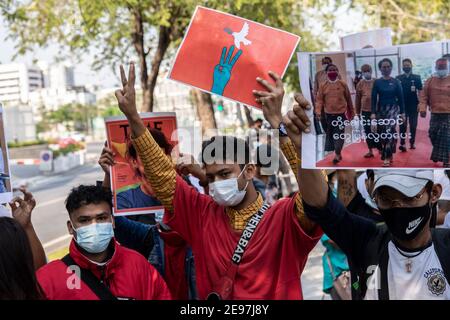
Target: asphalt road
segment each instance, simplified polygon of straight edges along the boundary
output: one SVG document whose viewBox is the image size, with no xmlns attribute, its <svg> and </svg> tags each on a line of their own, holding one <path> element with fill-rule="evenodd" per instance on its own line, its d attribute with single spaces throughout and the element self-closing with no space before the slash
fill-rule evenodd
<svg viewBox="0 0 450 320">
<path fill-rule="evenodd" d="M 25 183 L 30 182 L 29 189 L 33 194 L 37 202 L 37 205 L 33 213 L 32 220 L 37 233 L 40 239 L 43 244 L 47 254 L 66 246 L 70 240 L 67 230 L 68 215 L 65 209 L 64 201 L 68 194 L 70 189 L 80 184 L 93 184 L 98 180 L 103 180 L 103 171 L 96 163 L 102 147 L 102 143 L 89 143 L 87 147 L 87 163 L 83 166 L 76 168 L 64 173 L 56 175 L 41 175 L 38 166 L 28 165 L 11 166 L 12 178 Z"/>
</svg>

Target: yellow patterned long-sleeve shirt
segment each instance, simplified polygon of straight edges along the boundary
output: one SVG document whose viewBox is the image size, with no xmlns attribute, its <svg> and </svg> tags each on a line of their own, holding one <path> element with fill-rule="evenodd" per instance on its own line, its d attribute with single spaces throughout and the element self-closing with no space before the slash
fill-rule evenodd
<svg viewBox="0 0 450 320">
<path fill-rule="evenodd" d="M 164 153 L 146 129 L 145 133 L 133 140 L 134 145 L 144 166 L 145 175 L 152 186 L 157 198 L 168 211 L 173 211 L 173 201 L 176 188 L 176 172 L 170 159 Z M 239 210 L 235 210 L 227 207 L 226 212 L 230 220 L 230 223 L 235 230 L 243 230 L 247 222 L 253 214 L 257 212 L 263 205 L 262 195 L 258 195 L 256 201 L 246 208 Z M 290 142 L 281 144 L 280 148 L 288 161 L 297 178 L 298 167 L 300 163 L 294 145 Z M 302 202 L 301 195 L 297 192 L 295 210 L 301 226 L 305 232 L 310 233 L 315 225 L 308 219 L 304 213 Z"/>
</svg>

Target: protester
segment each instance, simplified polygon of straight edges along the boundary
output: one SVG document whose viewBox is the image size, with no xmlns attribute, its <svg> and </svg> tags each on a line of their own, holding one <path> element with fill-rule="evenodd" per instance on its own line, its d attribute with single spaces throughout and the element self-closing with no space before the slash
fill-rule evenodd
<svg viewBox="0 0 450 320">
<path fill-rule="evenodd" d="M 430 222 L 433 209 L 442 192 L 441 186 L 433 183 L 433 170 L 375 170 L 374 187 L 372 193 L 378 208 L 385 221 L 386 225 L 376 225 L 366 219 L 350 213 L 339 201 L 330 195 L 329 187 L 319 170 L 299 169 L 298 180 L 306 214 L 323 228 L 324 232 L 342 249 L 354 266 L 361 270 L 357 286 L 362 299 L 450 299 L 450 229 L 430 229 Z M 309 128 L 305 111 L 309 106 L 301 105 L 288 114 L 290 121 L 288 128 L 294 132 L 303 132 Z M 296 139 L 300 149 L 301 139 Z"/>
<path fill-rule="evenodd" d="M 53 261 L 38 270 L 37 277 L 47 299 L 52 300 L 114 300 L 118 299 L 141 300 L 163 300 L 172 298 L 164 281 L 157 271 L 138 253 L 122 246 L 114 240 L 114 219 L 112 215 L 112 195 L 109 190 L 98 186 L 91 186 L 81 185 L 71 190 L 66 200 L 66 208 L 69 214 L 68 229 L 73 238 L 69 248 L 69 254 L 62 259 Z"/>
<path fill-rule="evenodd" d="M 194 261 L 191 250 L 184 239 L 176 232 L 171 231 L 169 227 L 162 223 L 161 219 L 148 223 L 151 225 L 144 224 L 143 219 L 138 219 L 130 220 L 125 217 L 116 216 L 114 233 L 117 241 L 127 248 L 135 250 L 142 254 L 163 277 L 174 299 L 180 300 L 195 299 L 197 295 L 195 285 L 195 273 Z M 114 164 L 112 150 L 105 147 L 98 161 L 105 173 L 104 187 L 111 188 L 106 176 Z M 189 167 L 178 168 L 184 175 L 193 174 L 201 179 L 201 184 L 204 185 L 204 172 L 194 164 Z M 165 139 L 158 139 L 158 145 L 165 154 L 169 157 L 172 147 L 168 148 L 168 144 Z M 145 178 L 144 173 L 141 173 L 146 185 L 151 186 Z M 149 130 L 153 137 L 159 137 L 154 131 Z M 191 156 L 180 154 L 181 157 L 185 156 L 191 158 Z M 146 206 L 145 201 L 142 205 Z"/>
<path fill-rule="evenodd" d="M 415 149 L 415 141 L 419 110 L 418 109 L 420 91 L 422 90 L 422 81 L 420 75 L 414 74 L 412 72 L 413 65 L 411 59 L 406 58 L 402 60 L 403 71 L 404 73 L 396 77 L 401 83 L 405 107 L 405 121 L 400 127 L 400 132 L 404 135 L 406 135 L 408 124 L 410 129 L 410 149 Z M 399 149 L 403 152 L 407 151 L 405 144 L 405 137 L 403 136 L 400 140 L 400 145 Z"/>
<path fill-rule="evenodd" d="M 372 132 L 370 121 L 371 115 L 371 99 L 373 86 L 375 81 L 372 77 L 372 68 L 369 64 L 364 64 L 361 68 L 362 74 L 362 78 L 356 86 L 356 90 L 355 105 L 356 113 L 360 119 L 364 121 L 364 125 L 363 125 L 369 152 L 364 155 L 364 158 L 374 158 L 373 149 L 377 147 L 377 146 L 371 134 Z"/>
<path fill-rule="evenodd" d="M 39 300 L 43 298 L 40 288 L 36 280 L 35 271 L 33 261 L 33 256 L 28 238 L 24 229 L 18 222 L 11 218 L 7 217 L 0 217 L 0 300 Z"/>
<path fill-rule="evenodd" d="M 326 140 L 325 151 L 335 151 L 335 157 L 333 160 L 333 164 L 339 163 L 342 159 L 341 151 L 342 151 L 344 144 L 344 139 L 343 134 L 345 131 L 345 127 L 343 123 L 347 118 L 346 114 L 349 109 L 354 116 L 353 105 L 349 89 L 346 83 L 338 78 L 339 72 L 337 67 L 332 64 L 328 64 L 325 70 L 327 74 L 328 79 L 320 85 L 316 99 L 316 108 L 315 112 L 319 120 L 324 111 L 327 124 L 326 133 Z M 341 124 L 335 124 L 335 122 L 341 122 Z"/>
<path fill-rule="evenodd" d="M 345 254 L 342 251 L 328 236 L 324 234 L 321 239 L 321 243 L 326 249 L 322 257 L 323 271 L 323 292 L 330 295 L 333 300 L 351 300 L 350 289 L 351 282 L 350 284 L 349 268 Z"/>
<path fill-rule="evenodd" d="M 337 170 L 338 190 L 338 198 L 349 211 L 355 214 L 368 219 L 376 223 L 381 223 L 384 221 L 382 216 L 381 216 L 377 207 L 370 195 L 373 189 L 374 174 L 373 170 L 368 169 L 364 175 L 365 177 L 363 185 L 364 190 L 369 196 L 365 198 L 362 193 L 358 188 L 357 175 L 355 170 L 346 170 Z"/>
<path fill-rule="evenodd" d="M 388 167 L 392 165 L 393 161 L 393 157 L 396 150 L 397 138 L 396 140 L 397 130 L 397 125 L 398 115 L 400 114 L 403 121 L 405 117 L 404 113 L 405 111 L 402 87 L 400 81 L 391 77 L 392 67 L 393 65 L 391 60 L 387 58 L 384 58 L 377 64 L 382 74 L 381 78 L 375 80 L 372 92 L 372 96 L 371 119 L 381 121 L 392 120 L 385 124 L 377 124 L 377 130 L 379 134 L 383 134 L 386 136 L 381 138 L 381 160 L 384 160 L 383 167 Z"/>
<path fill-rule="evenodd" d="M 116 197 L 118 209 L 125 209 L 144 208 L 156 206 L 161 206 L 161 204 L 155 197 L 151 186 L 147 181 L 144 176 L 143 166 L 131 141 L 127 141 L 126 159 L 134 172 L 135 176 L 139 181 L 137 185 L 124 191 L 118 192 Z M 114 163 L 114 154 L 112 149 L 105 147 L 99 160 L 99 163 L 105 173 L 103 183 L 104 188 L 111 188 L 111 180 L 109 168 L 109 163 Z M 165 136 L 160 130 L 149 128 L 150 131 L 155 140 L 169 157 L 173 147 L 167 140 Z M 131 215 L 126 218 L 153 225 L 163 217 L 155 217 L 155 214 L 148 214 L 146 215 Z"/>
<path fill-rule="evenodd" d="M 424 88 L 420 96 L 420 103 L 419 107 L 421 117 L 425 118 L 429 106 L 431 112 L 431 116 L 429 128 L 429 137 L 433 147 L 430 159 L 434 162 L 443 162 L 443 167 L 447 169 L 450 165 L 450 81 L 447 60 L 443 58 L 436 60 L 436 73 L 425 82 Z"/>
<path fill-rule="evenodd" d="M 325 233 L 321 239 L 321 243 L 326 249 L 322 257 L 323 273 L 323 292 L 330 295 L 333 300 L 350 300 L 350 285 L 349 268 L 345 254 L 340 249 Z M 327 170 L 328 184 L 333 196 L 337 199 L 338 193 L 338 185 L 337 170 Z"/>
<path fill-rule="evenodd" d="M 31 220 L 31 215 L 36 203 L 31 193 L 22 188 L 20 188 L 25 198 L 15 197 L 10 203 L 13 218 L 7 217 L 0 217 L 0 300 L 43 300 L 44 296 L 36 278 L 35 271 L 37 269 L 46 263 L 45 253 L 41 244 L 34 230 Z"/>
<path fill-rule="evenodd" d="M 235 299 L 301 299 L 300 274 L 304 267 L 308 254 L 320 238 L 322 232 L 306 218 L 300 205 L 301 201 L 300 194 L 277 202 L 269 208 L 263 205 L 262 197 L 258 194 L 251 182 L 255 174 L 255 166 L 249 162 L 249 148 L 245 141 L 232 137 L 213 137 L 202 152 L 203 160 L 209 183 L 210 196 L 200 194 L 177 175 L 170 162 L 147 131 L 137 112 L 134 86 L 135 78 L 134 63 L 130 67 L 128 81 L 121 66 L 123 89 L 116 91 L 119 107 L 129 120 L 134 144 L 144 164 L 145 174 L 167 211 L 164 220 L 174 231 L 179 232 L 192 247 L 196 261 L 196 278 L 200 299 L 210 298 Z M 261 79 L 256 80 L 268 91 L 255 91 L 256 99 L 262 106 L 266 120 L 275 128 L 285 128 L 281 121 L 281 105 L 284 92 L 281 80 L 275 73 L 269 73 L 276 83 L 276 87 Z M 287 137 L 282 137 L 281 148 L 298 170 L 298 159 L 294 148 Z M 233 255 L 232 251 L 239 241 L 238 249 Z"/>
<path fill-rule="evenodd" d="M 117 205 L 118 209 L 122 209 L 143 208 L 153 206 L 160 206 L 161 204 L 154 196 L 154 192 L 151 186 L 145 178 L 142 164 L 133 145 L 130 140 L 127 144 L 127 151 L 126 158 L 135 174 L 135 177 L 139 179 L 139 186 L 117 193 Z M 172 150 L 172 145 L 167 140 L 164 134 L 160 131 L 156 129 L 150 128 L 150 131 L 155 140 L 161 148 L 163 148 L 166 154 L 169 156 Z M 105 181 L 109 174 L 105 173 Z"/>
<path fill-rule="evenodd" d="M 437 216 L 436 221 L 437 219 L 436 225 L 448 228 L 450 227 L 450 217 L 448 213 L 450 212 L 450 170 L 434 170 L 434 179 L 435 183 L 442 185 L 442 193 L 438 201 L 437 206 Z"/>
</svg>

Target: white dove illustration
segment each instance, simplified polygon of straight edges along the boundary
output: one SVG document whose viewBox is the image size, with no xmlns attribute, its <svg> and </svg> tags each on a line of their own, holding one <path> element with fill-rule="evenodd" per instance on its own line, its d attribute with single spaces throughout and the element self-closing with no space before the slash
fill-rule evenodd
<svg viewBox="0 0 450 320">
<path fill-rule="evenodd" d="M 249 31 L 249 27 L 248 23 L 245 22 L 243 27 L 241 31 L 239 32 L 233 32 L 230 28 L 226 28 L 223 30 L 234 37 L 235 48 L 236 46 L 239 50 L 241 41 L 244 45 L 248 45 L 251 44 L 251 41 L 245 38 L 247 36 Z"/>
</svg>

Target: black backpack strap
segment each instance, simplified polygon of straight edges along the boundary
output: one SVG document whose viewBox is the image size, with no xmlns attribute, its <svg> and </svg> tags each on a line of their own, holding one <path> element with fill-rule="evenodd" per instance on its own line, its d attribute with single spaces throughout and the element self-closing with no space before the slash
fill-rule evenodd
<svg viewBox="0 0 450 320">
<path fill-rule="evenodd" d="M 104 284 L 96 277 L 94 275 L 90 270 L 81 268 L 72 258 L 69 253 L 61 259 L 67 266 L 77 266 L 80 271 L 80 277 L 83 282 L 89 287 L 100 300 L 118 300 Z"/>
<path fill-rule="evenodd" d="M 432 229 L 432 239 L 436 253 L 441 264 L 443 271 L 448 283 L 450 283 L 450 229 L 442 228 Z"/>
</svg>

